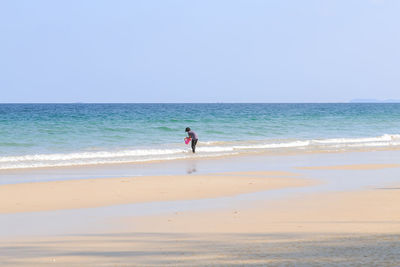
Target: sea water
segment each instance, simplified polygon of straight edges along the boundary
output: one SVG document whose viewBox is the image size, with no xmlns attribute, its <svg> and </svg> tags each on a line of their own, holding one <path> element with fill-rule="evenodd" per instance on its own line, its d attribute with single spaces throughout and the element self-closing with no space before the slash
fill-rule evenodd
<svg viewBox="0 0 400 267">
<path fill-rule="evenodd" d="M 10 169 L 98 164 L 142 162 L 157 160 L 169 160 L 192 157 L 210 157 L 248 153 L 308 151 L 348 151 L 356 149 L 400 148 L 400 104 L 339 103 L 341 104 L 0 104 L 0 169 Z M 200 135 L 196 156 L 191 154 L 190 145 L 184 145 L 185 127 L 190 127 Z"/>
</svg>

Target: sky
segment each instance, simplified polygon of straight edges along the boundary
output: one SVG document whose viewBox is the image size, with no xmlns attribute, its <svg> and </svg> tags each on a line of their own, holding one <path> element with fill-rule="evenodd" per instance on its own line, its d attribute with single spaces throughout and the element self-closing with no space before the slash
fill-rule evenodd
<svg viewBox="0 0 400 267">
<path fill-rule="evenodd" d="M 347 102 L 353 98 L 380 99 L 400 99 L 400 1 L 394 0 L 301 0 L 205 0 L 201 1 L 151 0 L 67 0 L 0 0 L 0 103 L 130 102 L 134 103 L 219 102 Z"/>
</svg>

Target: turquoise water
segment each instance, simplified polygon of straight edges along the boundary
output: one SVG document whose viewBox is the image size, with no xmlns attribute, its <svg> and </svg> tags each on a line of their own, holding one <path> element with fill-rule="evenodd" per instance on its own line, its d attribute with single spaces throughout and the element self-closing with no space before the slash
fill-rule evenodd
<svg viewBox="0 0 400 267">
<path fill-rule="evenodd" d="M 344 150 L 359 147 L 383 147 L 400 145 L 400 104 L 1 104 L 0 109 L 0 169 L 111 163 L 120 162 L 133 162 L 155 160 L 167 160 L 192 156 L 183 141 L 185 134 L 184 129 L 189 126 L 199 134 L 198 157 L 290 149 Z"/>
</svg>

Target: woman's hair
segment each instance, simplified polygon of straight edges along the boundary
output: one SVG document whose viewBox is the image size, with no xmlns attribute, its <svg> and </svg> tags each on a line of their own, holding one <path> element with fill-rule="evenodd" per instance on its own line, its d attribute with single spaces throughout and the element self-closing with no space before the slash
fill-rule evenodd
<svg viewBox="0 0 400 267">
<path fill-rule="evenodd" d="M 185 130 L 185 132 L 187 132 L 191 130 L 188 126 Z"/>
</svg>

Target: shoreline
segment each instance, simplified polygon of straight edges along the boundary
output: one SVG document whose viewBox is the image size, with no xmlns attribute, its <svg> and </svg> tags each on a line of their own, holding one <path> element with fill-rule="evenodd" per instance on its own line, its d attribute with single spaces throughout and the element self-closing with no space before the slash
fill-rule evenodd
<svg viewBox="0 0 400 267">
<path fill-rule="evenodd" d="M 148 164 L 173 162 L 191 160 L 216 160 L 228 158 L 256 156 L 269 156 L 273 157 L 278 156 L 303 155 L 316 154 L 326 154 L 349 153 L 355 153 L 387 151 L 400 151 L 400 146 L 378 146 L 355 148 L 348 147 L 340 149 L 326 150 L 296 148 L 286 148 L 272 149 L 268 151 L 243 151 L 235 152 L 234 149 L 231 153 L 220 152 L 220 154 L 206 154 L 207 152 L 192 154 L 188 149 L 189 156 L 182 156 L 177 158 L 153 159 L 133 160 L 135 161 L 115 162 L 88 163 L 70 164 L 50 166 L 20 167 L 21 168 L 16 167 L 10 168 L 0 169 L 0 173 L 4 173 L 17 171 L 44 170 L 77 168 L 98 167 L 108 166 L 111 167 L 115 166 L 134 165 Z"/>
<path fill-rule="evenodd" d="M 383 149 L 378 149 L 358 151 L 310 151 L 284 152 L 277 154 L 264 152 L 256 153 L 244 153 L 240 154 L 208 157 L 198 157 L 196 156 L 185 158 L 169 160 L 159 160 L 143 162 L 120 163 L 92 164 L 68 166 L 50 167 L 41 167 L 14 169 L 4 169 L 0 170 L 0 185 L 14 184 L 19 183 L 48 181 L 65 180 L 105 178 L 113 178 L 139 176 L 147 176 L 174 175 L 190 174 L 198 172 L 194 166 L 192 171 L 188 165 L 210 165 L 210 162 L 239 162 L 243 159 L 254 159 L 263 157 L 270 160 L 292 157 L 304 157 L 306 158 L 321 155 L 321 156 L 330 155 L 341 157 L 353 158 L 354 154 L 364 155 L 378 153 L 392 153 L 397 155 L 400 149 L 392 149 L 387 148 Z M 382 162 L 378 162 L 377 164 L 397 165 L 396 161 L 392 157 Z M 200 173 L 208 174 L 215 172 L 215 170 Z M 295 168 L 291 171 L 299 171 L 303 167 L 299 166 L 301 168 Z M 129 174 L 120 173 L 120 170 L 124 170 Z M 374 162 L 362 162 L 360 164 L 369 164 Z M 182 172 L 183 167 L 188 170 Z M 20 179 L 20 177 L 27 177 L 24 179 Z M 42 176 L 47 178 L 42 180 Z M 156 171 L 147 171 L 151 169 Z M 34 177 L 33 181 L 30 177 Z M 251 171 L 251 168 L 246 170 Z M 304 170 L 310 167 L 306 167 Z"/>
</svg>

